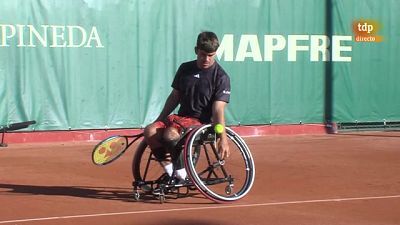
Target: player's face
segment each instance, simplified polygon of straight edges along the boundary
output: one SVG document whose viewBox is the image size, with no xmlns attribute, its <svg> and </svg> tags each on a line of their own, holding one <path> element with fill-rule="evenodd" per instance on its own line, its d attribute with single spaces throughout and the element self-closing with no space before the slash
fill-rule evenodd
<svg viewBox="0 0 400 225">
<path fill-rule="evenodd" d="M 215 62 L 215 60 L 216 52 L 213 52 L 209 53 L 205 51 L 200 49 L 196 49 L 197 59 L 197 66 L 201 69 L 206 69 L 211 67 Z"/>
</svg>

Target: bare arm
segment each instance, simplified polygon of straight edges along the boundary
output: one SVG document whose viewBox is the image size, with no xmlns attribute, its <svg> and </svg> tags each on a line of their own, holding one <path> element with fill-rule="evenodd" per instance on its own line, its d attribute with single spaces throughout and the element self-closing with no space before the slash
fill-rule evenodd
<svg viewBox="0 0 400 225">
<path fill-rule="evenodd" d="M 215 125 L 219 123 L 220 124 L 225 128 L 225 116 L 224 111 L 225 113 L 225 107 L 227 103 L 223 101 L 216 101 L 213 103 L 212 110 L 212 116 L 213 124 Z M 226 134 L 226 130 L 224 129 L 222 133 L 220 135 L 220 139 L 218 143 L 218 149 L 220 153 L 222 158 L 229 157 L 230 153 L 227 136 Z"/>
<path fill-rule="evenodd" d="M 169 95 L 166 101 L 162 111 L 156 120 L 157 121 L 161 120 L 165 120 L 170 113 L 177 107 L 179 103 L 180 95 L 179 91 L 175 89 L 173 89 Z"/>
</svg>

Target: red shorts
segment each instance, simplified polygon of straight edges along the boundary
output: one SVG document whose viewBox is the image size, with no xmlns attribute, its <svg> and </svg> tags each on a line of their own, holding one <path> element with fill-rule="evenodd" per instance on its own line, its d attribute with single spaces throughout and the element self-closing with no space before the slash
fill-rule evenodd
<svg viewBox="0 0 400 225">
<path fill-rule="evenodd" d="M 193 126 L 202 125 L 198 118 L 180 116 L 175 114 L 171 114 L 173 115 L 169 115 L 165 121 L 159 121 L 155 122 L 158 128 L 162 128 L 173 127 L 177 129 L 180 134 L 183 130 L 184 129 Z"/>
</svg>

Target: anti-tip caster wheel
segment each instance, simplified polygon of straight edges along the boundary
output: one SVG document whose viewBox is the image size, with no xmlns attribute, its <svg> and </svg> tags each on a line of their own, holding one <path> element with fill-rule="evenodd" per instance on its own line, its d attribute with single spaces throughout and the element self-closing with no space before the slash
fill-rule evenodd
<svg viewBox="0 0 400 225">
<path fill-rule="evenodd" d="M 141 200 L 140 199 L 140 193 L 139 192 L 135 192 L 134 195 L 134 199 L 137 201 Z"/>
<path fill-rule="evenodd" d="M 159 197 L 160 204 L 163 204 L 165 201 L 165 195 L 161 194 Z"/>
<path fill-rule="evenodd" d="M 230 185 L 226 186 L 225 191 L 226 194 L 229 195 L 232 193 L 232 187 L 233 186 Z"/>
</svg>

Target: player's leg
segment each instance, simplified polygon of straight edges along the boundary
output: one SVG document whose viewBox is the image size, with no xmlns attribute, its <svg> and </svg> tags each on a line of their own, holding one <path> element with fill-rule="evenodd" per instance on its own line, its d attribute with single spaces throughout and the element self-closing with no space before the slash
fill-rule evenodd
<svg viewBox="0 0 400 225">
<path fill-rule="evenodd" d="M 166 126 L 164 122 L 158 121 L 156 122 L 151 124 L 145 127 L 144 132 L 144 139 L 152 151 L 154 155 L 157 159 L 162 160 L 165 158 L 166 150 L 163 141 L 163 136 Z"/>
<path fill-rule="evenodd" d="M 174 123 L 175 119 L 180 118 L 175 115 L 170 115 L 165 122 L 158 121 L 154 123 L 147 126 L 144 131 L 144 136 L 145 140 L 152 151 L 154 155 L 159 161 L 170 178 L 173 176 L 174 169 L 173 164 L 173 159 L 178 158 L 172 154 L 176 154 L 175 150 L 174 150 L 176 143 L 180 138 L 181 127 Z M 178 173 L 182 173 L 179 170 Z"/>
<path fill-rule="evenodd" d="M 180 134 L 178 130 L 175 127 L 171 126 L 165 129 L 163 136 L 163 140 L 166 146 L 166 158 L 161 162 L 165 170 L 168 174 L 171 178 L 172 177 L 174 170 L 173 164 L 173 160 L 177 159 L 175 148 L 177 142 L 180 138 Z"/>
<path fill-rule="evenodd" d="M 171 162 L 167 162 L 169 166 L 173 165 L 175 170 L 175 175 L 180 181 L 185 181 L 187 175 L 181 155 L 183 145 L 182 136 L 185 131 L 190 127 L 196 126 L 201 124 L 198 119 L 189 117 L 184 117 L 176 115 L 170 115 L 167 120 L 167 127 L 165 130 L 163 137 L 167 147 L 167 152 L 170 153 L 171 158 Z M 174 162 L 174 165 L 171 163 Z"/>
</svg>

